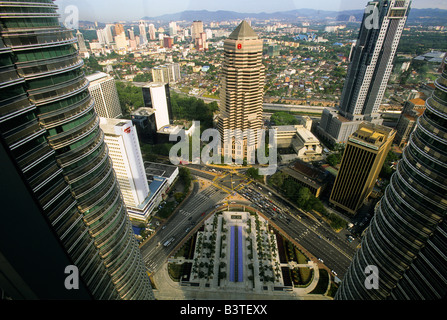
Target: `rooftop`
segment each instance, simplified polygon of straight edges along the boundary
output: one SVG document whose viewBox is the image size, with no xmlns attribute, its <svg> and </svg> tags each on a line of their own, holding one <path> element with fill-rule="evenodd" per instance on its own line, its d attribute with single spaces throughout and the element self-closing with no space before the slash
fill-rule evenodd
<svg viewBox="0 0 447 320">
<path fill-rule="evenodd" d="M 416 99 L 409 100 L 409 102 L 413 103 L 414 105 L 421 106 L 425 106 L 425 100 L 424 100 L 420 98 L 416 98 Z"/>
<path fill-rule="evenodd" d="M 395 134 L 395 130 L 391 129 L 391 128 L 380 125 L 369 123 L 364 122 L 360 124 L 360 125 L 357 131 L 355 132 L 349 137 L 349 141 L 361 144 L 377 150 L 379 148 L 388 141 L 389 137 Z"/>
<path fill-rule="evenodd" d="M 237 40 L 249 40 L 258 39 L 258 35 L 257 35 L 249 24 L 244 20 L 243 20 L 236 29 L 232 32 L 228 38 L 230 39 Z"/>
<path fill-rule="evenodd" d="M 136 110 L 131 113 L 132 116 L 149 116 L 151 115 L 156 111 L 152 108 L 142 107 Z"/>
<path fill-rule="evenodd" d="M 132 121 L 130 120 L 120 119 L 110 118 L 106 118 L 100 117 L 100 127 L 104 132 L 106 134 L 110 134 L 114 135 L 116 134 L 115 129 L 116 126 L 121 126 L 128 125 L 128 124 L 132 126 Z"/>
<path fill-rule="evenodd" d="M 103 72 L 97 72 L 93 74 L 92 75 L 86 76 L 87 80 L 91 82 L 97 81 L 103 79 L 110 78 L 112 77 L 108 74 Z"/>
<path fill-rule="evenodd" d="M 158 163 L 148 162 L 144 162 L 145 169 L 147 174 L 154 176 L 166 178 L 170 178 L 177 168 L 176 166 Z"/>
</svg>

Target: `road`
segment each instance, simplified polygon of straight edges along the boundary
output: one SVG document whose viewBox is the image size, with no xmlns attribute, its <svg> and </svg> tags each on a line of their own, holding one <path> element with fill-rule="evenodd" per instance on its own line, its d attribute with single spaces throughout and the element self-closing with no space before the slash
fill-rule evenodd
<svg viewBox="0 0 447 320">
<path fill-rule="evenodd" d="M 248 199 L 270 220 L 286 233 L 290 238 L 294 239 L 297 243 L 322 262 L 330 269 L 335 271 L 338 277 L 342 278 L 350 263 L 356 249 L 357 242 L 349 243 L 346 237 L 340 235 L 333 231 L 331 227 L 324 221 L 295 208 L 284 202 L 284 200 L 270 193 L 265 187 L 260 187 L 252 184 L 248 187 L 245 186 L 237 191 Z"/>
<path fill-rule="evenodd" d="M 146 265 L 151 272 L 156 272 L 163 264 L 172 251 L 194 228 L 199 226 L 204 219 L 206 214 L 213 210 L 217 203 L 223 200 L 229 194 L 212 185 L 205 189 L 199 191 L 199 183 L 194 183 L 194 187 L 191 195 L 179 209 L 173 215 L 159 231 L 145 243 L 140 248 Z M 163 244 L 172 237 L 175 240 L 166 248 Z"/>
<path fill-rule="evenodd" d="M 330 226 L 320 218 L 296 208 L 283 198 L 271 193 L 265 186 L 260 186 L 233 170 L 215 169 L 200 165 L 188 165 L 192 174 L 214 182 L 213 184 L 203 190 L 199 190 L 199 184 L 195 183 L 191 196 L 186 201 L 179 209 L 154 236 L 141 247 L 144 260 L 149 270 L 155 272 L 161 267 L 174 248 L 189 234 L 193 234 L 194 228 L 198 229 L 207 214 L 214 210 L 217 204 L 221 202 L 231 193 L 239 192 L 247 201 L 235 201 L 234 204 L 248 205 L 252 206 L 264 214 L 266 218 L 276 225 L 290 237 L 331 270 L 333 270 L 341 280 L 347 270 L 358 245 L 358 240 L 349 243 L 344 233 L 335 233 Z M 167 247 L 163 246 L 164 242 L 172 238 L 176 239 Z"/>
</svg>

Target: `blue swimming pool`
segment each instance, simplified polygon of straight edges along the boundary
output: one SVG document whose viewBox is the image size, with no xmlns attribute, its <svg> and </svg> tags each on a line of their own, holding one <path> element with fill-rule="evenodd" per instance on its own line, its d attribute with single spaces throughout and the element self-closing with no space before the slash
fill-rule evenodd
<svg viewBox="0 0 447 320">
<path fill-rule="evenodd" d="M 231 226 L 231 231 L 230 239 L 231 237 L 230 246 L 230 282 L 243 282 L 243 257 L 242 232 L 242 228 L 237 226 Z"/>
</svg>

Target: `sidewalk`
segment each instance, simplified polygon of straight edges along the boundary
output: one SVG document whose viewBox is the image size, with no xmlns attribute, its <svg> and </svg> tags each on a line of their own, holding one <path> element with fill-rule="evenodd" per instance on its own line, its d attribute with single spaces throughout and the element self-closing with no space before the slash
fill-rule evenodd
<svg viewBox="0 0 447 320">
<path fill-rule="evenodd" d="M 212 287 L 208 288 L 200 287 L 195 288 L 191 287 L 181 286 L 180 283 L 174 281 L 169 277 L 167 269 L 167 263 L 165 263 L 161 269 L 153 276 L 154 281 L 157 288 L 154 291 L 155 298 L 158 300 L 332 300 L 332 298 L 322 295 L 308 295 L 317 285 L 319 278 L 318 267 L 312 282 L 307 288 L 294 288 L 293 292 L 275 291 L 268 291 L 262 292 L 256 291 L 246 291 L 239 288 L 220 288 Z"/>
</svg>

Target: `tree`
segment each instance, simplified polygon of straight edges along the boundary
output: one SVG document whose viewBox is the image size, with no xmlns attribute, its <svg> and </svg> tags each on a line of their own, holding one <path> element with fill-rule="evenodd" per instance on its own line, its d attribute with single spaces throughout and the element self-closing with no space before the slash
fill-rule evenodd
<svg viewBox="0 0 447 320">
<path fill-rule="evenodd" d="M 333 153 L 328 156 L 326 160 L 329 165 L 334 166 L 335 166 L 341 162 L 342 156 L 338 153 Z"/>
</svg>

